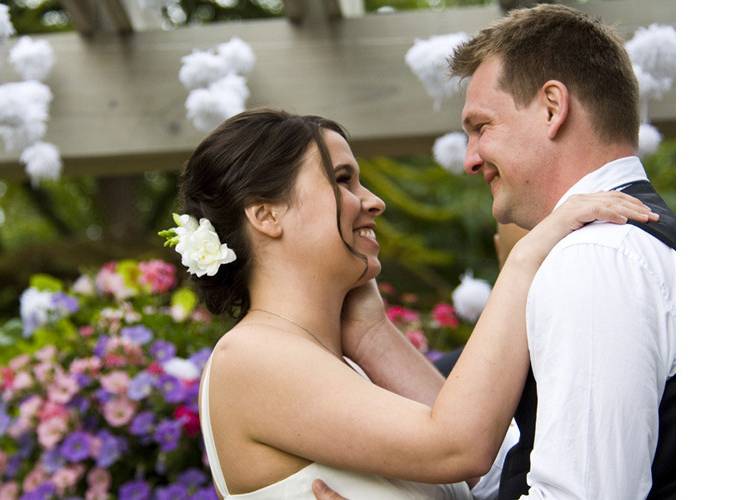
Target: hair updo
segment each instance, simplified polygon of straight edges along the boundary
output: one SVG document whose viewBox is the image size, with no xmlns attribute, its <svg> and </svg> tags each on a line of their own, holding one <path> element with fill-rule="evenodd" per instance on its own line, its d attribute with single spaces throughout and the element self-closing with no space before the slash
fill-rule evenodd
<svg viewBox="0 0 750 500">
<path fill-rule="evenodd" d="M 300 116 L 277 110 L 259 109 L 240 113 L 226 120 L 199 144 L 186 163 L 180 178 L 181 213 L 189 214 L 197 219 L 206 218 L 212 223 L 222 243 L 226 243 L 236 253 L 237 259 L 231 263 L 221 265 L 214 276 L 191 277 L 198 286 L 200 296 L 212 314 L 225 314 L 241 319 L 251 307 L 248 287 L 253 259 L 245 226 L 245 208 L 253 203 L 289 201 L 297 174 L 309 146 L 314 140 L 320 152 L 324 172 L 328 178 L 336 198 L 337 220 L 340 213 L 340 194 L 336 184 L 329 152 L 323 139 L 322 129 L 328 129 L 339 134 L 348 141 L 348 135 L 339 124 L 318 116 Z"/>
</svg>

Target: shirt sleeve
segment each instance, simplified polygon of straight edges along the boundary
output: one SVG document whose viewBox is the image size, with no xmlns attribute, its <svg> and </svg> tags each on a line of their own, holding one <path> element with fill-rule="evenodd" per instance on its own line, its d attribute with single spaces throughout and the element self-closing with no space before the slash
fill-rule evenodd
<svg viewBox="0 0 750 500">
<path fill-rule="evenodd" d="M 544 262 L 532 284 L 527 305 L 527 322 L 531 362 L 537 385 L 538 402 L 535 438 L 528 481 L 530 488 L 527 498 L 582 499 L 645 499 L 651 484 L 651 466 L 658 438 L 658 409 L 669 365 L 660 343 L 666 313 L 660 283 L 639 259 L 619 249 L 590 243 L 577 243 L 553 251 Z"/>
</svg>

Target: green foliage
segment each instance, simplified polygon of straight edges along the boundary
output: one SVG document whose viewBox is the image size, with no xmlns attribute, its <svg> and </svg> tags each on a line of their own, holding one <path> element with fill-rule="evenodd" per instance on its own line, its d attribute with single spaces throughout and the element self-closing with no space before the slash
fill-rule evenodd
<svg viewBox="0 0 750 500">
<path fill-rule="evenodd" d="M 663 141 L 663 142 L 655 153 L 644 158 L 643 162 L 648 175 L 655 188 L 660 194 L 671 208 L 676 211 L 676 141 L 673 139 Z"/>
</svg>

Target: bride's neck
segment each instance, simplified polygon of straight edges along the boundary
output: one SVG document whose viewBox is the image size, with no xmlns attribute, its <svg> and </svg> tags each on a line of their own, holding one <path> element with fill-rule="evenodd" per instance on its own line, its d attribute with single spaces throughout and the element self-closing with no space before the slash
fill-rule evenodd
<svg viewBox="0 0 750 500">
<path fill-rule="evenodd" d="M 300 331 L 294 325 L 301 327 L 313 335 L 333 353 L 342 353 L 340 319 L 343 302 L 346 292 L 338 289 L 331 282 L 316 276 L 307 276 L 297 270 L 276 270 L 272 273 L 259 272 L 254 275 L 250 285 L 251 318 L 254 311 L 260 310 L 272 313 L 271 318 L 267 315 L 264 319 L 277 318 L 276 324 L 282 326 L 285 322 L 273 314 L 280 316 L 294 324 L 288 326 L 293 330 Z"/>
</svg>

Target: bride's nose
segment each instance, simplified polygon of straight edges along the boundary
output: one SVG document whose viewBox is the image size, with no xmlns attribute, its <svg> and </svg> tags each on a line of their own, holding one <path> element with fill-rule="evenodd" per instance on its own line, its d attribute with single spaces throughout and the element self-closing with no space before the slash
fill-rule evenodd
<svg viewBox="0 0 750 500">
<path fill-rule="evenodd" d="M 375 195 L 370 191 L 363 187 L 364 192 L 362 198 L 362 206 L 364 210 L 371 214 L 375 216 L 379 216 L 384 212 L 386 207 L 385 203 L 382 199 Z"/>
</svg>

